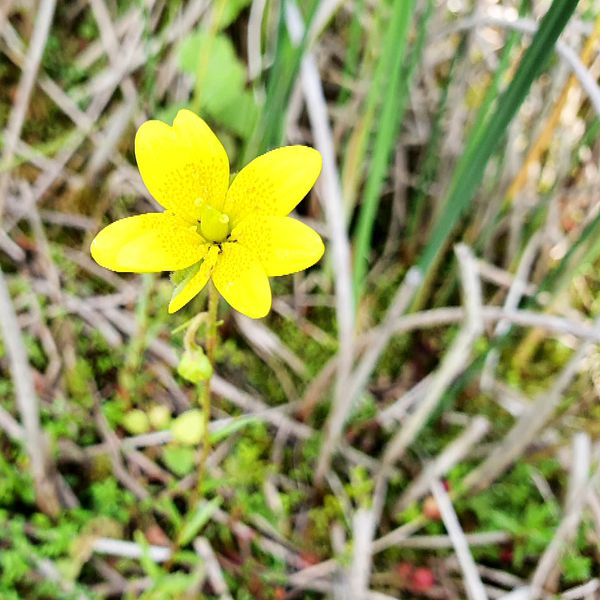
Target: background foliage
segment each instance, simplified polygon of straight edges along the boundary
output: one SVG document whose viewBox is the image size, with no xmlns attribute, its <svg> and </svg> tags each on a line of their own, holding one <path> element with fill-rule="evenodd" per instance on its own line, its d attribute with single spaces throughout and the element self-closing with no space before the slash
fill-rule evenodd
<svg viewBox="0 0 600 600">
<path fill-rule="evenodd" d="M 85 0 L 74 2 L 7 0 L 0 6 L 0 293 L 0 426 L 0 598 L 397 598 L 500 598 L 514 590 L 531 597 L 593 597 L 600 588 L 599 390 L 598 313 L 600 234 L 598 147 L 600 5 L 597 1 L 457 0 L 309 0 Z M 314 193 L 299 206 L 298 216 L 322 232 L 329 249 L 323 261 L 306 274 L 273 280 L 274 308 L 269 318 L 255 323 L 220 306 L 224 316 L 215 379 L 213 450 L 202 499 L 193 495 L 197 448 L 172 441 L 171 421 L 196 402 L 197 392 L 175 373 L 182 345 L 181 326 L 205 306 L 203 294 L 175 317 L 165 312 L 172 286 L 167 276 L 117 276 L 97 267 L 88 255 L 89 243 L 102 224 L 156 208 L 134 167 L 133 140 L 136 127 L 149 117 L 170 121 L 182 106 L 201 113 L 224 142 L 235 172 L 259 153 L 290 142 L 314 145 L 324 154 L 324 170 Z M 29 418 L 40 419 L 42 434 L 33 438 Z M 14 356 L 14 342 L 25 344 L 24 360 Z"/>
</svg>

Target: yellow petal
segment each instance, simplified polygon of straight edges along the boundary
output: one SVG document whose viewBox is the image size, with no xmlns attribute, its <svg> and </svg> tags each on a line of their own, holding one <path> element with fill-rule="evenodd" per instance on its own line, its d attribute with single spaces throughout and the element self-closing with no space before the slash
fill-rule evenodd
<svg viewBox="0 0 600 600">
<path fill-rule="evenodd" d="M 209 279 L 219 254 L 219 247 L 212 245 L 206 256 L 195 273 L 176 287 L 173 293 L 168 309 L 168 313 L 173 313 L 179 310 L 193 299 L 196 295 L 202 291 Z"/>
<path fill-rule="evenodd" d="M 113 271 L 142 273 L 179 270 L 190 266 L 200 260 L 207 251 L 206 243 L 193 226 L 177 216 L 167 213 L 149 213 L 118 220 L 100 231 L 92 242 L 90 249 L 92 257 L 98 264 Z"/>
<path fill-rule="evenodd" d="M 286 216 L 306 195 L 314 184 L 321 170 L 322 162 L 320 153 L 312 148 L 301 146 L 289 146 L 276 149 L 256 158 L 240 171 L 229 188 L 223 210 L 229 217 L 233 227 L 245 217 L 251 214 L 261 215 Z"/>
<path fill-rule="evenodd" d="M 224 243 L 222 247 L 222 252 L 218 259 L 212 275 L 212 279 L 218 291 L 235 310 L 252 318 L 262 318 L 269 312 L 271 305 L 271 292 L 267 276 L 258 259 L 248 250 L 238 243 Z"/>
<path fill-rule="evenodd" d="M 303 270 L 315 264 L 322 256 L 324 252 L 324 246 L 320 237 L 314 230 L 297 220 L 287 217 L 272 217 L 250 216 L 245 219 L 232 231 L 231 238 L 252 252 L 259 260 L 268 276 L 274 276 L 285 275 Z"/>
<path fill-rule="evenodd" d="M 138 165 L 142 178 L 150 193 L 162 206 L 194 223 L 200 215 L 198 201 L 203 201 L 218 209 L 222 208 L 229 182 L 229 162 L 223 146 L 209 127 L 200 117 L 188 110 L 179 110 L 172 127 L 161 121 L 151 120 L 144 123 L 138 130 L 135 140 L 135 152 Z"/>
</svg>

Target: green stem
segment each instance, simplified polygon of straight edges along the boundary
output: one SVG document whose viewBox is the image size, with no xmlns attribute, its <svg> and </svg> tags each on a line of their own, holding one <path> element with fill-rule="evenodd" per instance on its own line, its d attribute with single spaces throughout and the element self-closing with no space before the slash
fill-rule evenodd
<svg viewBox="0 0 600 600">
<path fill-rule="evenodd" d="M 384 70 L 382 77 L 385 81 L 388 93 L 384 95 L 380 110 L 379 126 L 374 141 L 373 154 L 368 177 L 365 185 L 364 196 L 359 215 L 356 232 L 354 272 L 353 279 L 355 306 L 358 305 L 363 292 L 371 254 L 372 237 L 380 199 L 389 164 L 407 103 L 409 85 L 420 57 L 420 52 L 424 44 L 424 33 L 422 42 L 416 45 L 411 62 L 405 70 L 403 67 L 412 19 L 416 4 L 414 0 L 395 0 L 385 43 L 386 51 L 379 64 L 376 78 L 380 69 Z M 433 6 L 430 0 L 429 7 Z"/>
<path fill-rule="evenodd" d="M 200 407 L 202 412 L 204 437 L 198 468 L 198 482 L 197 486 L 199 497 L 201 494 L 201 488 L 204 478 L 207 460 L 211 449 L 209 429 L 211 402 L 211 389 L 210 391 L 211 377 L 203 382 L 199 399 Z M 206 354 L 213 370 L 215 366 L 215 352 L 217 344 L 217 321 L 219 294 L 211 280 L 209 284 L 208 315 L 207 320 Z"/>
</svg>

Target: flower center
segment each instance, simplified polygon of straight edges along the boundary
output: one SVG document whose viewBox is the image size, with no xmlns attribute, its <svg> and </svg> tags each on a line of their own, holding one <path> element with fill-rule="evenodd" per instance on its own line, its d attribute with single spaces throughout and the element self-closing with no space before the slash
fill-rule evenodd
<svg viewBox="0 0 600 600">
<path fill-rule="evenodd" d="M 226 214 L 222 213 L 213 207 L 205 203 L 200 204 L 200 234 L 206 239 L 211 242 L 219 243 L 224 241 L 228 237 L 230 230 L 229 218 Z"/>
</svg>

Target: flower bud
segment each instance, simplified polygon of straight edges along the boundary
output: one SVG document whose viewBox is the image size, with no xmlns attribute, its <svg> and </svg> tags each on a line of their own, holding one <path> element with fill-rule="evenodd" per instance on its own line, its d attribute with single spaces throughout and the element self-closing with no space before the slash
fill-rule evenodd
<svg viewBox="0 0 600 600">
<path fill-rule="evenodd" d="M 186 445 L 198 445 L 203 438 L 204 432 L 204 425 L 202 417 L 202 412 L 198 409 L 193 409 L 180 414 L 171 424 L 171 432 L 174 440 Z"/>
<path fill-rule="evenodd" d="M 191 383 L 198 383 L 210 379 L 213 373 L 212 366 L 208 358 L 200 348 L 192 351 L 186 351 L 183 355 L 179 363 L 177 370 L 180 376 Z"/>
</svg>

